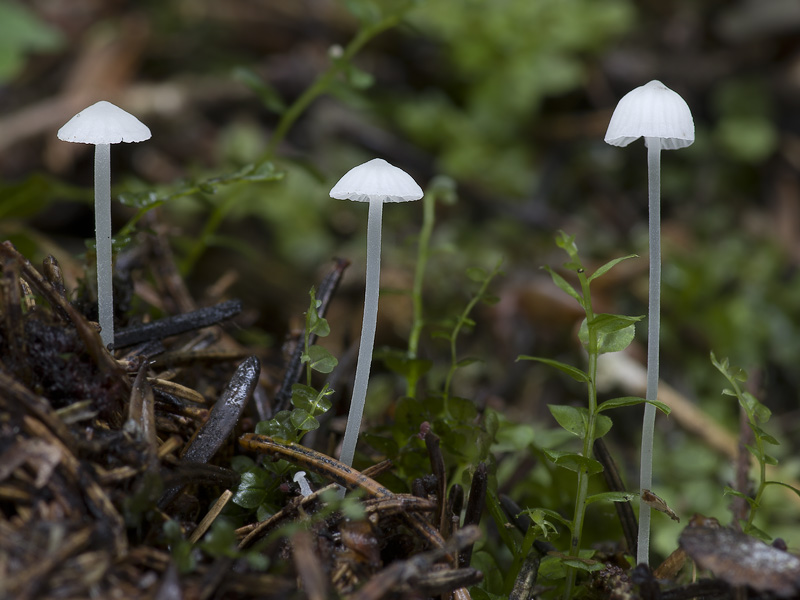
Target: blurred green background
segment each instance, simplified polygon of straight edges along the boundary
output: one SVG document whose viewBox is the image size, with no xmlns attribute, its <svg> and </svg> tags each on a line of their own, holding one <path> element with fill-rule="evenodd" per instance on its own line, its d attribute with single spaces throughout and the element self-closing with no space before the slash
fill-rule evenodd
<svg viewBox="0 0 800 600">
<path fill-rule="evenodd" d="M 558 228 L 574 234 L 587 262 L 594 265 L 630 252 L 642 255 L 597 282 L 596 307 L 607 312 L 642 314 L 646 311 L 647 265 L 646 153 L 641 141 L 621 150 L 602 141 L 617 99 L 635 87 L 657 78 L 682 95 L 694 112 L 696 144 L 662 154 L 664 248 L 662 377 L 735 436 L 739 423 L 735 404 L 720 394 L 724 382 L 708 361 L 709 350 L 750 371 L 755 392 L 778 416 L 766 428 L 780 440 L 781 478 L 798 478 L 798 368 L 800 361 L 800 213 L 798 177 L 800 166 L 800 9 L 795 1 L 719 0 L 434 0 L 413 2 L 358 0 L 149 0 L 0 1 L 0 234 L 37 262 L 50 252 L 60 260 L 72 287 L 83 275 L 87 240 L 93 237 L 91 148 L 58 142 L 54 134 L 75 112 L 104 98 L 138 116 L 154 132 L 151 140 L 112 149 L 114 194 L 167 200 L 133 231 L 162 227 L 198 301 L 212 284 L 231 275 L 225 295 L 243 298 L 249 322 L 238 338 L 256 349 L 271 370 L 280 374 L 282 340 L 300 321 L 308 293 L 339 255 L 353 261 L 330 313 L 332 349 L 341 355 L 357 336 L 363 280 L 366 207 L 329 199 L 328 189 L 350 167 L 378 155 L 408 171 L 426 189 L 435 180 L 457 191 L 451 202 L 438 202 L 425 295 L 427 315 L 433 322 L 463 308 L 472 286 L 464 271 L 472 265 L 490 269 L 502 256 L 505 274 L 493 287 L 500 303 L 476 315 L 477 329 L 463 340 L 462 353 L 483 359 L 461 373 L 457 393 L 543 430 L 554 426 L 545 404 L 583 402 L 582 392 L 543 366 L 513 362 L 519 353 L 548 356 L 576 364 L 583 360 L 575 336 L 577 306 L 557 291 L 539 267 L 563 262 L 552 241 Z M 695 510 L 729 521 L 722 489 L 734 477 L 730 463 L 674 418 L 660 418 L 655 478 L 661 494 L 687 519 Z M 411 286 L 422 204 L 386 207 L 381 322 L 377 344 L 403 348 L 408 334 L 410 303 L 402 292 Z M 268 145 L 283 113 L 337 58 L 358 33 L 403 8 L 399 23 L 369 40 L 300 116 L 275 149 Z M 609 440 L 632 488 L 636 486 L 639 412 L 621 413 Z M 797 504 L 773 489 L 765 529 L 798 545 Z M 268 159 L 285 175 L 277 181 L 198 185 Z M 680 526 L 655 520 L 657 551 L 671 552 Z M 421 353 L 444 369 L 447 357 L 444 345 L 426 335 Z M 533 486 L 508 482 L 522 505 L 544 505 Z M 136 214 L 136 208 L 116 202 L 113 217 L 118 231 Z M 387 370 L 376 369 L 374 389 L 402 391 Z M 633 355 L 641 361 L 646 333 L 641 325 Z M 218 229 L 202 234 L 211 214 L 224 216 Z"/>
</svg>

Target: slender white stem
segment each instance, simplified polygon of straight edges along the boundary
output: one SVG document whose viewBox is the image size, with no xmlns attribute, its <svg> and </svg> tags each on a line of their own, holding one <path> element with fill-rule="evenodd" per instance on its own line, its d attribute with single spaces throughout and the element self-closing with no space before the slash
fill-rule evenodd
<svg viewBox="0 0 800 600">
<path fill-rule="evenodd" d="M 110 187 L 110 144 L 97 144 L 95 151 L 95 211 L 96 233 L 96 261 L 99 322 L 101 329 L 101 340 L 106 347 L 113 343 L 114 337 L 113 302 L 112 268 L 111 210 Z"/>
<path fill-rule="evenodd" d="M 657 399 L 659 375 L 660 292 L 661 272 L 660 223 L 660 160 L 661 142 L 659 138 L 648 138 L 648 184 L 649 206 L 649 271 L 647 376 L 646 399 L 651 401 Z M 656 411 L 655 406 L 645 403 L 640 461 L 640 488 L 649 490 L 652 486 L 652 460 L 654 427 Z M 650 507 L 640 500 L 637 564 L 649 564 L 650 518 Z"/>
<path fill-rule="evenodd" d="M 382 203 L 380 199 L 370 200 L 367 233 L 366 283 L 364 309 L 359 350 L 352 396 L 340 458 L 340 462 L 350 466 L 352 465 L 366 398 L 377 321 L 380 273 Z"/>
</svg>

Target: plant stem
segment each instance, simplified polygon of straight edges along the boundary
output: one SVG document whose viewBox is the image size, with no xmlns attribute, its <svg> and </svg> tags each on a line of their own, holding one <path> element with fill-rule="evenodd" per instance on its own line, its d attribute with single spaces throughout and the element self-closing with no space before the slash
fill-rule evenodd
<svg viewBox="0 0 800 600">
<path fill-rule="evenodd" d="M 378 199 L 369 202 L 369 210 L 367 230 L 366 280 L 364 309 L 360 342 L 352 397 L 339 462 L 352 466 L 362 417 L 365 404 L 377 321 L 380 275 L 381 233 L 382 211 L 383 203 Z"/>
<path fill-rule="evenodd" d="M 409 5 L 408 4 L 395 13 L 365 27 L 360 30 L 343 51 L 341 56 L 332 61 L 330 65 L 294 102 L 282 115 L 271 137 L 266 150 L 258 165 L 262 165 L 273 158 L 279 146 L 295 122 L 316 98 L 326 93 L 337 75 L 344 70 L 353 58 L 370 40 L 384 31 L 398 24 Z M 188 255 L 182 264 L 182 272 L 186 274 L 191 271 L 194 265 L 204 251 L 207 244 L 222 223 L 236 196 L 232 194 L 216 206 L 208 220 L 198 240 L 192 247 Z"/>
<path fill-rule="evenodd" d="M 660 156 L 661 144 L 659 138 L 647 138 L 648 156 L 649 235 L 649 279 L 648 314 L 647 377 L 646 400 L 653 401 L 657 399 L 659 375 L 660 292 L 661 274 L 660 230 Z M 652 488 L 652 462 L 654 427 L 656 408 L 648 402 L 645 406 L 643 423 L 640 465 L 640 489 L 648 489 Z M 640 500 L 637 564 L 649 564 L 650 516 L 650 507 Z"/>
<path fill-rule="evenodd" d="M 766 488 L 766 462 L 764 458 L 765 452 L 762 437 L 758 434 L 756 418 L 754 412 L 746 411 L 751 428 L 754 433 L 754 440 L 757 448 L 759 459 L 759 485 L 754 500 L 754 505 L 750 506 L 747 523 L 744 529 L 745 533 L 749 532 L 753 524 L 756 515 L 757 509 L 760 505 L 762 496 Z M 741 392 L 737 382 L 732 381 L 738 397 L 741 397 Z"/>
<path fill-rule="evenodd" d="M 429 247 L 435 220 L 435 194 L 429 193 L 423 197 L 423 220 L 418 242 L 418 255 L 412 291 L 413 322 L 409 338 L 408 351 L 409 358 L 417 358 L 419 340 L 424 323 L 423 312 L 423 302 L 422 295 L 425 271 L 429 255 Z"/>
<path fill-rule="evenodd" d="M 315 99 L 327 91 L 336 75 L 343 70 L 362 47 L 374 37 L 397 24 L 405 11 L 399 11 L 361 29 L 343 51 L 341 56 L 332 61 L 327 70 L 319 76 L 309 88 L 284 112 L 271 137 L 266 151 L 264 160 L 268 160 L 273 157 L 278 147 L 294 123 Z"/>
<path fill-rule="evenodd" d="M 96 233 L 96 259 L 98 306 L 98 318 L 101 329 L 100 333 L 102 342 L 106 348 L 113 344 L 114 338 L 112 259 L 111 215 L 110 180 L 110 144 L 96 144 L 95 149 L 95 211 Z"/>
<path fill-rule="evenodd" d="M 491 273 L 485 277 L 478 291 L 472 298 L 464 310 L 459 317 L 449 337 L 451 361 L 451 364 L 446 377 L 443 390 L 444 410 L 445 414 L 449 414 L 449 407 L 450 389 L 453 377 L 459 366 L 459 362 L 457 356 L 457 338 L 463 326 L 469 322 L 469 316 L 472 311 L 479 301 L 483 299 L 490 283 L 499 272 L 502 260 L 497 263 L 497 264 Z"/>
<path fill-rule="evenodd" d="M 416 359 L 418 354 L 419 339 L 425 322 L 423 314 L 423 288 L 425 272 L 429 256 L 429 247 L 435 220 L 435 193 L 428 193 L 423 198 L 423 221 L 419 236 L 417 259 L 411 298 L 413 315 L 412 324 L 408 345 L 408 358 L 412 360 Z M 406 385 L 406 397 L 416 398 L 417 385 L 419 378 L 418 369 L 412 369 L 407 376 Z"/>
<path fill-rule="evenodd" d="M 591 458 L 595 430 L 597 401 L 596 380 L 597 376 L 598 342 L 588 278 L 582 270 L 578 273 L 583 299 L 582 304 L 586 315 L 588 344 L 587 350 L 588 356 L 588 370 L 589 380 L 587 384 L 588 414 L 587 432 L 583 440 L 582 457 Z M 578 482 L 570 544 L 570 556 L 579 556 L 588 491 L 589 472 L 584 468 L 578 471 Z M 571 598 L 577 576 L 577 570 L 569 566 L 567 573 L 564 595 L 565 600 Z"/>
</svg>

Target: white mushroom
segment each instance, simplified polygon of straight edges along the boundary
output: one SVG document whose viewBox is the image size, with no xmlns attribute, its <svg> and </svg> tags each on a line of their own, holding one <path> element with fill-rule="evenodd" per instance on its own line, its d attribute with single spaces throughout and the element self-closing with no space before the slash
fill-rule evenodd
<svg viewBox="0 0 800 600">
<path fill-rule="evenodd" d="M 110 188 L 110 145 L 122 142 L 139 142 L 151 138 L 151 131 L 131 114 L 106 101 L 100 101 L 78 113 L 58 131 L 57 136 L 63 141 L 95 145 L 95 206 L 98 306 L 102 342 L 107 347 L 113 343 L 114 336 L 112 270 L 111 217 Z"/>
<path fill-rule="evenodd" d="M 363 320 L 356 371 L 350 408 L 340 457 L 340 461 L 348 466 L 352 465 L 365 402 L 377 320 L 380 270 L 382 203 L 419 200 L 423 195 L 422 190 L 406 172 L 381 159 L 373 159 L 348 171 L 336 184 L 330 192 L 331 197 L 369 203 L 367 234 L 366 282 Z"/>
<path fill-rule="evenodd" d="M 299 485 L 301 494 L 304 498 L 314 493 L 308 482 L 306 476 L 306 472 L 301 470 L 296 472 L 292 480 Z"/>
<path fill-rule="evenodd" d="M 648 153 L 649 232 L 650 258 L 648 325 L 648 348 L 646 400 L 652 401 L 657 399 L 659 372 L 660 287 L 661 273 L 660 238 L 660 151 L 683 148 L 692 144 L 694 140 L 694 124 L 689 107 L 679 95 L 660 82 L 654 80 L 629 92 L 619 102 L 611 118 L 605 138 L 606 143 L 617 146 L 626 146 L 640 137 L 644 137 Z M 640 474 L 640 488 L 647 489 L 652 488 L 652 450 L 656 408 L 648 402 L 645 406 L 643 423 Z M 650 508 L 646 503 L 640 502 L 637 563 L 649 564 Z"/>
</svg>

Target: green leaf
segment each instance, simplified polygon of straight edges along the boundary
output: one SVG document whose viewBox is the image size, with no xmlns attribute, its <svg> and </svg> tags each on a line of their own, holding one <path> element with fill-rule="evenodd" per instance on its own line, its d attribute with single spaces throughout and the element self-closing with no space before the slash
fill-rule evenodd
<svg viewBox="0 0 800 600">
<path fill-rule="evenodd" d="M 431 360 L 415 358 L 413 359 L 403 356 L 391 355 L 386 355 L 383 359 L 385 365 L 392 371 L 402 376 L 411 381 L 417 381 L 432 368 L 433 364 Z"/>
<path fill-rule="evenodd" d="M 385 456 L 390 457 L 396 456 L 398 454 L 399 450 L 398 444 L 392 439 L 373 434 L 366 432 L 360 433 L 360 439 Z"/>
<path fill-rule="evenodd" d="M 519 514 L 526 515 L 535 522 L 537 522 L 537 513 L 559 522 L 569 530 L 572 531 L 573 525 L 572 521 L 555 511 L 550 509 L 542 508 L 535 508 L 531 509 L 529 508 L 524 510 Z"/>
<path fill-rule="evenodd" d="M 255 462 L 251 457 L 243 455 L 236 455 L 231 458 L 231 468 L 237 473 L 241 474 L 256 467 Z"/>
<path fill-rule="evenodd" d="M 753 510 L 757 509 L 758 505 L 754 499 L 747 495 L 728 486 L 724 486 L 723 491 L 723 495 L 729 495 L 737 497 L 742 499 L 746 501 L 750 506 Z"/>
<path fill-rule="evenodd" d="M 800 497 L 800 490 L 791 485 L 783 482 L 771 480 L 764 481 L 764 486 L 771 485 L 775 485 L 784 487 L 789 489 L 796 493 Z"/>
<path fill-rule="evenodd" d="M 470 267 L 466 269 L 467 277 L 474 282 L 478 283 L 482 283 L 488 278 L 488 273 L 483 269 L 479 267 Z"/>
<path fill-rule="evenodd" d="M 549 410 L 561 427 L 581 438 L 583 438 L 587 435 L 589 423 L 589 410 L 583 407 L 578 408 L 569 406 L 559 405 L 548 405 Z M 596 415 L 595 422 L 594 438 L 596 439 L 604 436 L 611 428 L 613 423 L 610 418 L 603 415 Z"/>
<path fill-rule="evenodd" d="M 139 209 L 148 208 L 163 202 L 163 200 L 156 191 L 148 190 L 149 191 L 123 193 L 118 195 L 118 200 L 124 205 L 134 207 Z"/>
<path fill-rule="evenodd" d="M 459 423 L 470 423 L 477 417 L 478 412 L 474 402 L 472 400 L 454 396 L 448 400 L 449 414 L 452 419 Z"/>
<path fill-rule="evenodd" d="M 563 563 L 568 566 L 578 570 L 584 571 L 589 573 L 598 571 L 604 569 L 605 567 L 604 563 L 592 560 L 580 559 L 564 558 Z"/>
<path fill-rule="evenodd" d="M 575 258 L 578 254 L 578 249 L 575 243 L 575 236 L 566 234 L 564 231 L 560 230 L 555 241 L 557 246 L 565 251 L 570 257 Z"/>
<path fill-rule="evenodd" d="M 595 426 L 594 439 L 600 438 L 606 435 L 610 430 L 612 428 L 613 422 L 610 418 L 604 415 L 597 414 L 595 418 Z"/>
<path fill-rule="evenodd" d="M 308 411 L 312 411 L 316 401 L 317 391 L 313 388 L 303 384 L 293 384 L 292 387 L 291 404 L 297 408 L 303 409 Z"/>
<path fill-rule="evenodd" d="M 592 275 L 587 278 L 587 281 L 590 283 L 595 279 L 601 276 L 607 272 L 619 263 L 625 260 L 638 257 L 638 255 L 632 254 L 626 256 L 614 259 L 606 263 L 597 269 Z"/>
<path fill-rule="evenodd" d="M 762 427 L 754 426 L 752 428 L 755 434 L 765 443 L 773 445 L 780 445 L 780 442 L 761 428 Z"/>
<path fill-rule="evenodd" d="M 497 295 L 486 294 L 481 297 L 481 302 L 489 306 L 496 305 L 501 300 Z"/>
<path fill-rule="evenodd" d="M 229 557 L 233 558 L 238 555 L 237 548 L 237 540 L 234 528 L 230 522 L 225 519 L 216 518 L 212 525 L 210 531 L 203 538 L 200 547 L 211 556 L 218 557 Z"/>
<path fill-rule="evenodd" d="M 592 327 L 597 337 L 597 349 L 599 353 L 618 352 L 628 347 L 634 338 L 635 334 L 635 328 L 634 324 L 643 318 L 642 316 L 630 317 L 632 316 L 605 314 L 596 314 L 593 320 Z M 579 339 L 587 347 L 589 342 L 589 330 L 585 318 L 579 329 Z"/>
<path fill-rule="evenodd" d="M 239 67 L 234 70 L 232 75 L 234 79 L 242 83 L 252 90 L 259 98 L 265 107 L 274 113 L 281 114 L 286 111 L 286 105 L 277 90 L 269 83 L 251 69 L 244 67 Z"/>
<path fill-rule="evenodd" d="M 582 306 L 584 306 L 584 301 L 580 294 L 560 275 L 548 266 L 542 267 L 549 273 L 555 285 L 578 302 Z"/>
<path fill-rule="evenodd" d="M 256 426 L 255 432 L 260 435 L 264 435 L 279 439 L 295 441 L 296 431 L 290 422 L 291 416 L 291 412 L 286 409 L 275 414 L 271 420 L 259 422 Z"/>
<path fill-rule="evenodd" d="M 757 538 L 765 542 L 768 542 L 772 540 L 772 538 L 769 534 L 755 526 L 751 524 L 747 525 L 746 521 L 743 526 L 743 533 L 747 534 Z"/>
<path fill-rule="evenodd" d="M 221 183 L 230 183 L 239 181 L 260 182 L 269 182 L 282 180 L 285 176 L 286 172 L 277 168 L 272 162 L 265 162 L 263 163 L 246 165 L 233 174 L 225 178 L 222 178 Z"/>
<path fill-rule="evenodd" d="M 482 360 L 478 358 L 472 357 L 466 357 L 456 362 L 455 367 L 462 368 L 468 366 L 475 363 L 482 362 Z"/>
<path fill-rule="evenodd" d="M 301 409 L 294 409 L 291 413 L 290 419 L 293 426 L 302 431 L 310 431 L 319 428 L 319 423 L 308 411 Z"/>
<path fill-rule="evenodd" d="M 555 419 L 562 428 L 583 439 L 587 435 L 588 421 L 588 409 L 562 405 L 548 405 L 548 408 Z"/>
<path fill-rule="evenodd" d="M 589 476 L 602 472 L 604 467 L 596 460 L 584 457 L 579 454 L 554 450 L 545 449 L 541 450 L 550 461 L 557 465 L 577 473 L 584 469 Z"/>
<path fill-rule="evenodd" d="M 470 589 L 470 595 L 473 600 L 508 600 L 508 595 L 500 595 L 492 593 L 487 591 L 482 588 L 475 587 Z"/>
<path fill-rule="evenodd" d="M 599 501 L 604 502 L 624 502 L 629 501 L 639 496 L 638 492 L 604 492 L 591 495 L 586 498 L 586 504 Z"/>
<path fill-rule="evenodd" d="M 237 491 L 232 498 L 232 501 L 239 506 L 248 509 L 253 509 L 258 507 L 265 499 L 267 495 L 267 490 L 264 484 L 264 478 L 260 476 L 258 471 L 249 471 L 242 474 Z"/>
<path fill-rule="evenodd" d="M 30 52 L 41 52 L 54 50 L 62 46 L 64 39 L 60 31 L 38 17 L 34 11 L 26 7 L 24 3 L 10 2 L 0 2 L 0 82 L 5 82 L 13 78 L 23 70 L 26 63 L 26 55 Z"/>
<path fill-rule="evenodd" d="M 519 355 L 516 361 L 527 360 L 540 362 L 548 365 L 560 370 L 578 382 L 589 383 L 590 381 L 589 375 L 583 371 L 577 368 L 562 362 L 550 359 L 524 355 Z"/>
<path fill-rule="evenodd" d="M 309 360 L 310 366 L 315 371 L 323 373 L 331 373 L 338 363 L 338 360 L 326 349 L 317 345 L 313 345 L 309 347 L 307 355 Z"/>
<path fill-rule="evenodd" d="M 610 409 L 641 404 L 644 403 L 648 403 L 653 405 L 667 415 L 671 413 L 670 407 L 664 403 L 659 401 L 649 401 L 640 397 L 627 396 L 606 400 L 597 407 L 597 412 L 605 411 Z"/>
</svg>

